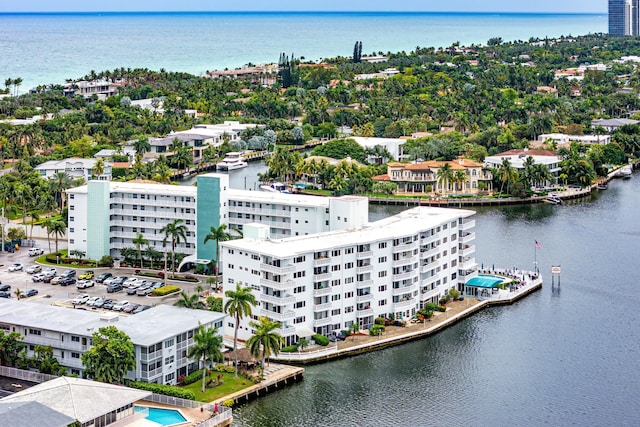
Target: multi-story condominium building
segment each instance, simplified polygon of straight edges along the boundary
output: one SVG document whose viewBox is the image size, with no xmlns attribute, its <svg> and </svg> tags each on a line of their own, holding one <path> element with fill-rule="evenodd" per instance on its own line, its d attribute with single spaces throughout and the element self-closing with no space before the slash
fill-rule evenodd
<svg viewBox="0 0 640 427">
<path fill-rule="evenodd" d="M 176 252 L 193 256 L 185 262 L 200 260 L 213 260 L 215 256 L 215 243 L 204 244 L 204 239 L 212 227 L 226 224 L 231 228 L 242 230 L 247 222 L 259 222 L 268 225 L 274 237 L 300 236 L 326 231 L 360 226 L 368 221 L 368 202 L 367 198 L 348 196 L 333 198 L 229 189 L 229 176 L 224 174 L 207 174 L 198 176 L 196 187 L 134 182 L 127 183 L 90 181 L 87 185 L 68 190 L 69 227 L 68 234 L 69 250 L 82 250 L 91 259 L 99 259 L 106 254 L 120 259 L 120 249 L 134 247 L 132 240 L 141 232 L 150 246 L 160 251 L 169 250 L 171 243 L 164 245 L 165 233 L 161 231 L 167 224 L 181 218 L 186 229 L 186 241 L 177 243 Z"/>
<path fill-rule="evenodd" d="M 327 335 L 348 328 L 355 322 L 362 328 L 369 328 L 377 317 L 393 317 L 407 320 L 428 302 L 436 302 L 451 288 L 462 289 L 466 281 L 478 274 L 475 259 L 473 211 L 438 208 L 417 207 L 380 221 L 349 229 L 283 239 L 270 239 L 268 226 L 257 224 L 245 225 L 244 239 L 221 243 L 224 266 L 224 290 L 234 289 L 237 283 L 251 287 L 258 303 L 253 312 L 254 318 L 266 316 L 282 325 L 279 331 L 288 345 L 296 342 L 298 336 L 309 336 L 311 332 Z M 250 319 L 242 319 L 238 338 L 245 340 L 251 336 Z M 234 327 L 232 318 L 227 326 Z"/>
<path fill-rule="evenodd" d="M 388 162 L 387 167 L 387 174 L 375 177 L 374 180 L 392 182 L 397 184 L 399 193 L 416 193 L 423 194 L 432 192 L 445 195 L 450 194 L 477 194 L 482 190 L 491 190 L 493 178 L 491 172 L 483 167 L 483 165 L 468 159 L 460 158 L 453 161 L 431 161 L 416 163 L 408 163 Z M 454 173 L 461 171 L 466 175 L 463 182 L 452 179 L 445 181 L 440 178 L 439 171 L 447 164 Z"/>
<path fill-rule="evenodd" d="M 52 346 L 54 355 L 62 366 L 68 369 L 68 373 L 81 375 L 84 368 L 81 361 L 81 355 L 90 348 L 92 334 L 102 327 L 114 326 L 129 336 L 134 344 L 136 365 L 135 369 L 127 374 L 127 378 L 142 381 L 175 385 L 179 376 L 186 375 L 198 369 L 198 362 L 187 357 L 189 348 L 194 344 L 193 337 L 199 326 L 220 328 L 218 333 L 222 334 L 224 314 L 205 310 L 188 310 L 166 305 L 160 305 L 132 316 L 125 317 L 114 313 L 101 313 L 79 310 L 24 301 L 4 300 L 0 302 L 0 330 L 20 333 L 30 355 L 32 355 L 36 345 Z"/>
<path fill-rule="evenodd" d="M 630 36 L 640 35 L 640 0 L 609 0 L 608 4 L 609 18 L 609 35 Z"/>
</svg>

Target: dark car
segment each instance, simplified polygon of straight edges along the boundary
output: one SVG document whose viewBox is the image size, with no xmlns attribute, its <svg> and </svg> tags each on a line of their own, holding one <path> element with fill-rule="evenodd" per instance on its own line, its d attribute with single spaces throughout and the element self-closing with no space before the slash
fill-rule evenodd
<svg viewBox="0 0 640 427">
<path fill-rule="evenodd" d="M 112 273 L 106 272 L 101 274 L 94 280 L 98 283 L 102 283 L 108 278 L 113 276 Z"/>
<path fill-rule="evenodd" d="M 130 303 L 128 304 L 121 310 L 125 313 L 133 313 L 133 312 L 139 305 L 135 303 Z"/>
<path fill-rule="evenodd" d="M 104 303 L 101 308 L 111 310 L 113 307 L 117 302 L 116 300 L 110 299 L 106 299 Z"/>
<path fill-rule="evenodd" d="M 109 293 L 113 293 L 121 291 L 123 288 L 122 284 L 120 283 L 112 283 L 107 286 L 107 292 Z"/>
<path fill-rule="evenodd" d="M 0 291 L 0 297 L 3 298 L 11 298 L 11 296 L 10 292 L 4 291 Z"/>
<path fill-rule="evenodd" d="M 135 308 L 132 312 L 132 314 L 136 314 L 151 308 L 150 306 L 146 305 L 139 305 L 139 306 Z"/>
<path fill-rule="evenodd" d="M 23 297 L 25 298 L 34 296 L 38 294 L 38 290 L 34 289 L 29 289 L 23 293 Z"/>
<path fill-rule="evenodd" d="M 120 276 L 122 277 L 119 277 L 112 282 L 111 281 L 111 285 L 116 284 L 121 285 L 122 288 L 123 283 L 129 278 L 125 276 Z"/>
<path fill-rule="evenodd" d="M 76 283 L 76 279 L 72 277 L 63 277 L 59 280 L 58 284 L 61 286 L 68 286 Z"/>
<path fill-rule="evenodd" d="M 11 288 L 11 286 L 7 284 L 3 284 L 5 285 L 0 285 L 0 291 L 9 291 Z"/>
</svg>

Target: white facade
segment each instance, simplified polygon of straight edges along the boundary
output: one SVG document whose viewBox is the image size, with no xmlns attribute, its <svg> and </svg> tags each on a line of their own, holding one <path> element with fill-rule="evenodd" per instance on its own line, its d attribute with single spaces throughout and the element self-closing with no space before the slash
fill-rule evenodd
<svg viewBox="0 0 640 427">
<path fill-rule="evenodd" d="M 105 255 L 121 258 L 120 249 L 135 247 L 132 241 L 140 232 L 149 241 L 148 245 L 162 252 L 171 250 L 171 243 L 164 245 L 165 234 L 160 230 L 175 219 L 184 219 L 187 240 L 177 244 L 175 252 L 191 255 L 196 252 L 197 238 L 197 214 L 196 209 L 199 187 L 130 182 L 124 183 L 118 182 L 98 183 L 92 182 L 87 185 L 68 190 L 69 222 L 68 242 L 70 251 L 75 249 L 84 251 L 89 259 L 98 259 Z M 257 222 L 269 225 L 272 236 L 279 237 L 302 236 L 327 231 L 361 226 L 368 221 L 368 199 L 360 197 L 346 196 L 335 198 L 228 189 L 228 174 L 208 174 L 222 180 L 219 198 L 219 218 L 209 218 L 210 214 L 202 213 L 213 225 L 226 224 L 231 228 L 242 230 L 244 225 L 251 222 Z M 89 198 L 91 193 L 95 195 L 103 191 L 109 196 Z M 98 218 L 104 218 L 104 224 L 90 225 Z M 209 232 L 209 226 L 200 228 Z"/>
<path fill-rule="evenodd" d="M 246 225 L 245 239 L 222 242 L 225 290 L 235 289 L 236 283 L 251 287 L 258 303 L 253 312 L 254 317 L 266 316 L 282 324 L 279 331 L 288 345 L 297 341 L 297 337 L 310 330 L 326 335 L 348 328 L 356 321 L 362 329 L 370 327 L 376 317 L 391 317 L 409 319 L 427 302 L 436 302 L 451 288 L 461 289 L 466 281 L 477 274 L 473 242 L 475 221 L 469 219 L 475 212 L 465 210 L 418 207 L 380 221 L 350 229 L 284 239 L 269 239 L 267 227 L 259 224 Z M 251 336 L 250 319 L 242 319 L 238 338 L 246 340 Z M 232 318 L 227 326 L 234 327 Z"/>
<path fill-rule="evenodd" d="M 407 140 L 400 138 L 388 138 L 366 137 L 350 137 L 361 146 L 365 148 L 373 148 L 378 145 L 384 147 L 392 156 L 395 160 L 400 160 L 404 157 L 404 153 L 402 147 Z"/>
<path fill-rule="evenodd" d="M 129 336 L 134 344 L 136 364 L 135 370 L 128 374 L 127 378 L 143 381 L 176 385 L 179 375 L 186 375 L 198 369 L 198 362 L 187 358 L 188 349 L 193 345 L 193 336 L 201 324 L 205 327 L 219 327 L 219 334 L 223 333 L 223 320 L 226 314 L 203 310 L 191 310 L 165 305 L 161 305 L 128 317 L 112 313 L 98 313 L 30 302 L 3 299 L 0 303 L 0 328 L 7 332 L 17 332 L 21 334 L 31 356 L 36 345 L 52 346 L 54 355 L 62 366 L 66 367 L 69 373 L 81 375 L 84 368 L 81 361 L 81 355 L 91 347 L 91 335 L 101 327 L 114 326 Z"/>
<path fill-rule="evenodd" d="M 515 149 L 506 152 L 497 154 L 493 156 L 489 156 L 485 158 L 485 168 L 499 168 L 501 165 L 504 159 L 508 159 L 511 166 L 520 171 L 524 170 L 524 164 L 528 157 L 532 157 L 535 164 L 542 164 L 546 165 L 554 178 L 554 182 L 549 184 L 556 184 L 561 170 L 560 159 L 555 153 L 545 150 L 526 149 L 520 150 Z"/>
<path fill-rule="evenodd" d="M 75 158 L 68 158 L 61 160 L 53 160 L 42 163 L 34 168 L 42 176 L 46 178 L 50 178 L 59 172 L 64 172 L 72 179 L 82 178 L 86 181 L 91 180 L 97 159 Z M 112 165 L 108 162 L 104 162 L 103 174 L 92 178 L 100 180 L 112 180 Z"/>
<path fill-rule="evenodd" d="M 576 142 L 584 144 L 599 144 L 603 145 L 611 143 L 611 135 L 569 135 L 558 133 L 554 133 L 552 134 L 543 134 L 538 137 L 538 141 L 543 142 L 550 140 L 557 142 L 559 144 L 568 144 L 572 142 Z"/>
</svg>

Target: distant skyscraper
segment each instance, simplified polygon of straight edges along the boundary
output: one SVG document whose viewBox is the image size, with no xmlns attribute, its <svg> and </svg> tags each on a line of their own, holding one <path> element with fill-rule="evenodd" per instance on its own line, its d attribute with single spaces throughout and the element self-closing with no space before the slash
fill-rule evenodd
<svg viewBox="0 0 640 427">
<path fill-rule="evenodd" d="M 609 35 L 630 36 L 640 35 L 640 0 L 609 0 Z"/>
</svg>

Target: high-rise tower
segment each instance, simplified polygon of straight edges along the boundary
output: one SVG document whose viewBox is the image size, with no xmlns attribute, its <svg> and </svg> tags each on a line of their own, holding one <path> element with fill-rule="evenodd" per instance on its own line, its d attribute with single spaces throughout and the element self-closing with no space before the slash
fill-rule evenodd
<svg viewBox="0 0 640 427">
<path fill-rule="evenodd" d="M 609 35 L 627 36 L 640 35 L 640 0 L 609 0 Z"/>
</svg>

